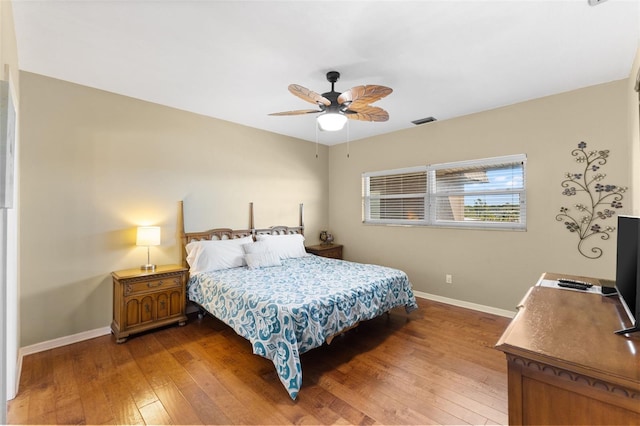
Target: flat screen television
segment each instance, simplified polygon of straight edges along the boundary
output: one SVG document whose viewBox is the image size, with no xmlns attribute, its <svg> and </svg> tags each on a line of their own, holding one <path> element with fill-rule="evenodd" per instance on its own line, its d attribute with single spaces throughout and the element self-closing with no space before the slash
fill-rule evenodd
<svg viewBox="0 0 640 426">
<path fill-rule="evenodd" d="M 616 334 L 625 334 L 640 331 L 640 217 L 626 216 L 618 216 L 617 239 L 616 270 L 616 279 L 615 286 L 620 299 L 624 308 L 632 323 L 632 327 L 616 331 Z"/>
</svg>

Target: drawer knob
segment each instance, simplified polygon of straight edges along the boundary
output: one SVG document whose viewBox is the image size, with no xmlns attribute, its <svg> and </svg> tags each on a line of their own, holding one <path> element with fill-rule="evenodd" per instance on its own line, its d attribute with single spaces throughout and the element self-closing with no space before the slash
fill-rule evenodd
<svg viewBox="0 0 640 426">
<path fill-rule="evenodd" d="M 158 287 L 162 285 L 163 283 L 163 281 L 160 281 L 156 282 L 150 282 L 146 285 L 150 288 Z"/>
</svg>

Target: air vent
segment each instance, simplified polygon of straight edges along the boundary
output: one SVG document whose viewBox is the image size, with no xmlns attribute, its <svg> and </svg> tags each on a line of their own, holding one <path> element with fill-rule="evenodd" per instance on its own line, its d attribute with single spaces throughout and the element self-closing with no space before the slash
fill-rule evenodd
<svg viewBox="0 0 640 426">
<path fill-rule="evenodd" d="M 436 121 L 436 118 L 430 116 L 425 118 L 412 121 L 413 124 L 418 125 L 419 125 L 431 122 Z"/>
</svg>

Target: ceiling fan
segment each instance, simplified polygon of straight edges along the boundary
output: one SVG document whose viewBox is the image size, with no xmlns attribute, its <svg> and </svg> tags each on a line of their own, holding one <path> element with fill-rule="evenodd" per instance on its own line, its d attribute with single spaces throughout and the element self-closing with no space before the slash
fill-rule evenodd
<svg viewBox="0 0 640 426">
<path fill-rule="evenodd" d="M 384 122 L 390 118 L 388 112 L 381 108 L 370 104 L 390 94 L 393 90 L 388 87 L 377 85 L 363 85 L 354 87 L 342 93 L 336 92 L 334 86 L 340 77 L 340 73 L 336 71 L 331 71 L 326 74 L 327 79 L 331 84 L 331 91 L 321 95 L 302 86 L 295 84 L 288 85 L 288 90 L 294 95 L 306 101 L 317 105 L 320 109 L 297 110 L 268 114 L 272 116 L 301 115 L 305 114 L 320 113 L 317 120 L 321 129 L 327 131 L 341 130 L 348 119 L 366 121 Z"/>
</svg>

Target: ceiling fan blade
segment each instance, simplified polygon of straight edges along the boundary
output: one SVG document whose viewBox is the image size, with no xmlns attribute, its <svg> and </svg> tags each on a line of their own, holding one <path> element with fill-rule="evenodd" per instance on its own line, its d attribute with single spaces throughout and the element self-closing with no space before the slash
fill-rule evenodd
<svg viewBox="0 0 640 426">
<path fill-rule="evenodd" d="M 354 87 L 343 93 L 338 98 L 338 103 L 341 105 L 349 102 L 349 109 L 357 109 L 368 105 L 390 94 L 393 90 L 389 87 L 377 85 L 363 85 Z"/>
<path fill-rule="evenodd" d="M 292 84 L 288 86 L 288 90 L 293 94 L 298 97 L 308 102 L 316 104 L 321 104 L 327 106 L 331 105 L 331 101 L 321 95 L 302 86 L 296 84 Z"/>
<path fill-rule="evenodd" d="M 273 113 L 268 114 L 268 115 L 273 116 L 279 116 L 298 115 L 314 113 L 319 113 L 323 111 L 319 110 L 292 110 L 294 111 L 289 111 Z"/>
<path fill-rule="evenodd" d="M 355 111 L 349 109 L 344 113 L 348 119 L 364 121 L 383 122 L 388 120 L 389 116 L 388 112 L 381 108 L 372 106 L 368 106 Z"/>
</svg>

